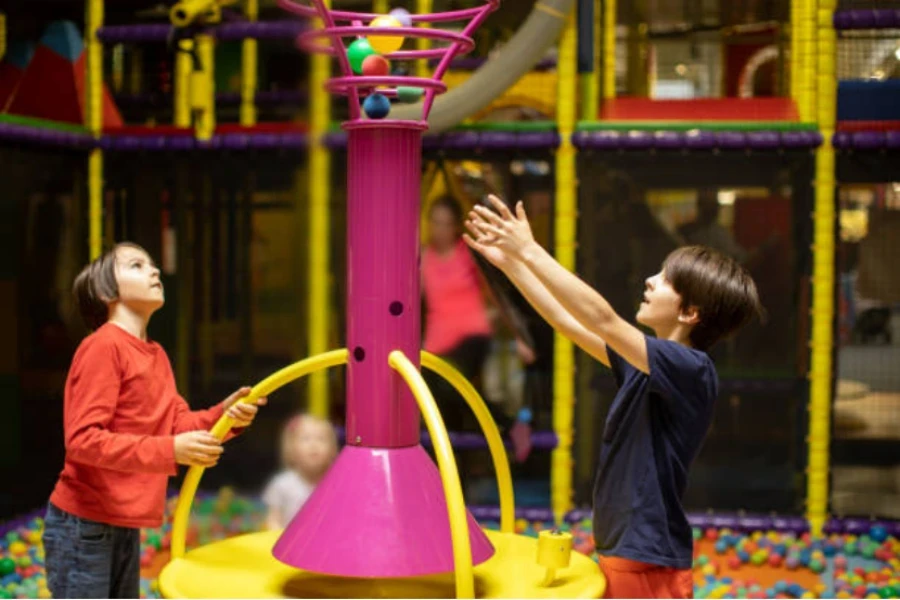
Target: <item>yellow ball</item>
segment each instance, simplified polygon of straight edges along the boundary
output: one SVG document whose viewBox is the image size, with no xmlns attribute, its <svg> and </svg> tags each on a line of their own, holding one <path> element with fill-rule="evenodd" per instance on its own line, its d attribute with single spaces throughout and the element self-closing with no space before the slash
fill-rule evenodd
<svg viewBox="0 0 900 600">
<path fill-rule="evenodd" d="M 401 48 L 404 42 L 404 36 L 369 35 L 367 38 L 372 48 L 378 53 L 383 55 L 395 52 Z M 386 27 L 397 28 L 402 27 L 402 23 L 396 18 L 389 15 L 383 15 L 375 18 L 370 24 L 370 27 Z"/>
<path fill-rule="evenodd" d="M 813 593 L 808 591 L 804 593 L 800 596 L 804 599 L 813 599 L 818 597 Z"/>
<path fill-rule="evenodd" d="M 10 544 L 9 549 L 10 553 L 14 555 L 19 555 L 27 553 L 28 549 L 27 545 L 21 541 L 17 541 Z"/>
<path fill-rule="evenodd" d="M 46 588 L 41 588 L 38 592 L 38 597 L 42 599 L 51 599 L 52 595 L 50 591 Z"/>
</svg>

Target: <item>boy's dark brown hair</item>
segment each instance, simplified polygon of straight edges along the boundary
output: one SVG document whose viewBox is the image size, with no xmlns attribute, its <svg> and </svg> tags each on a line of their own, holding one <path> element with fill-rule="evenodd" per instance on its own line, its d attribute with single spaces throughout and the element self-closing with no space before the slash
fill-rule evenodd
<svg viewBox="0 0 900 600">
<path fill-rule="evenodd" d="M 109 314 L 109 303 L 117 299 L 119 291 L 115 273 L 116 255 L 118 250 L 125 247 L 130 247 L 146 252 L 141 246 L 130 242 L 121 242 L 84 267 L 74 281 L 73 286 L 73 293 L 80 313 L 87 327 L 92 330 L 96 330 L 107 322 Z"/>
<path fill-rule="evenodd" d="M 685 246 L 674 251 L 664 260 L 663 269 L 665 277 L 682 299 L 682 309 L 696 307 L 699 318 L 690 335 L 690 342 L 694 348 L 705 351 L 711 348 L 715 343 L 740 329 L 755 317 L 764 318 L 765 313 L 758 296 L 756 285 L 747 271 L 735 260 L 710 248 L 699 246 Z"/>
</svg>

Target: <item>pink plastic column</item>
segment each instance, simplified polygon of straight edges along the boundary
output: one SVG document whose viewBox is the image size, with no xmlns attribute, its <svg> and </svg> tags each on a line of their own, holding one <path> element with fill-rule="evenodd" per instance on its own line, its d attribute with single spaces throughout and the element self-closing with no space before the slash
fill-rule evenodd
<svg viewBox="0 0 900 600">
<path fill-rule="evenodd" d="M 414 364 L 419 365 L 420 338 L 419 225 L 422 126 L 412 123 L 369 122 L 363 121 L 344 125 L 348 132 L 348 302 L 347 345 L 350 355 L 347 373 L 347 444 L 369 447 L 400 447 L 419 444 L 419 413 L 414 398 L 405 384 L 388 363 L 389 352 L 401 349 Z"/>
</svg>

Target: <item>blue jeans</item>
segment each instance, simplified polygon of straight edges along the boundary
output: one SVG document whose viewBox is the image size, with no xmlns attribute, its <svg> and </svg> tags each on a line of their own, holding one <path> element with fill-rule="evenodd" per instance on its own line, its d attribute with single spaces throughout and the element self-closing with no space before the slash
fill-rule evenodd
<svg viewBox="0 0 900 600">
<path fill-rule="evenodd" d="M 52 504 L 48 504 L 43 537 L 48 587 L 54 598 L 139 598 L 140 588 L 140 529 L 120 527 L 81 518 L 61 510 Z"/>
</svg>

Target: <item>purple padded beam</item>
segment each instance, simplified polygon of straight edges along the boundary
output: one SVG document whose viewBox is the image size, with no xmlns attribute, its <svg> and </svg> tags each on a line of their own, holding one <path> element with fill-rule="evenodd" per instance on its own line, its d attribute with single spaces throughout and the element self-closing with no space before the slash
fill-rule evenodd
<svg viewBox="0 0 900 600">
<path fill-rule="evenodd" d="M 465 450 L 484 449 L 488 447 L 485 439 L 481 434 L 472 432 L 448 432 L 451 443 L 455 450 Z M 533 448 L 541 450 L 551 450 L 556 448 L 558 441 L 557 436 L 551 431 L 537 431 L 532 433 L 531 437 Z M 430 437 L 427 432 L 423 431 L 420 435 L 420 440 L 424 447 L 431 447 Z M 343 428 L 336 428 L 338 438 L 341 443 L 345 442 L 346 433 Z M 511 443 L 507 440 L 504 440 L 505 446 L 510 447 Z"/>
<path fill-rule="evenodd" d="M 855 9 L 834 11 L 833 20 L 834 28 L 838 30 L 855 30 L 900 28 L 900 9 L 894 8 L 884 9 Z"/>
<path fill-rule="evenodd" d="M 836 132 L 832 139 L 833 147 L 840 149 L 849 149 L 866 151 L 887 149 L 892 150 L 900 149 L 900 131 L 857 131 L 855 132 Z"/>
<path fill-rule="evenodd" d="M 13 123 L 0 123 L 0 140 L 5 140 L 32 145 L 36 145 L 79 150 L 89 149 L 94 146 L 93 138 L 87 134 L 35 127 Z"/>
<path fill-rule="evenodd" d="M 217 39 L 225 41 L 236 40 L 247 38 L 264 39 L 293 39 L 306 30 L 305 26 L 302 22 L 292 21 L 259 21 L 253 22 L 242 21 L 225 23 L 209 29 Z M 167 42 L 172 31 L 172 26 L 167 24 L 141 24 L 139 25 L 121 25 L 100 27 L 97 34 L 100 40 L 106 43 Z"/>
<path fill-rule="evenodd" d="M 652 131 L 642 130 L 623 131 L 613 130 L 580 131 L 573 135 L 573 143 L 578 149 L 612 150 L 690 149 L 703 150 L 719 149 L 768 151 L 782 149 L 813 148 L 821 144 L 822 139 L 820 133 L 813 131 L 696 131 L 689 132 L 665 130 Z"/>
<path fill-rule="evenodd" d="M 451 131 L 440 134 L 423 136 L 423 150 L 430 151 L 463 150 L 488 152 L 493 151 L 519 151 L 555 149 L 559 146 L 560 139 L 557 131 L 521 132 L 475 131 Z M 338 131 L 325 135 L 324 143 L 329 149 L 337 150 L 346 149 L 347 135 Z"/>
</svg>

